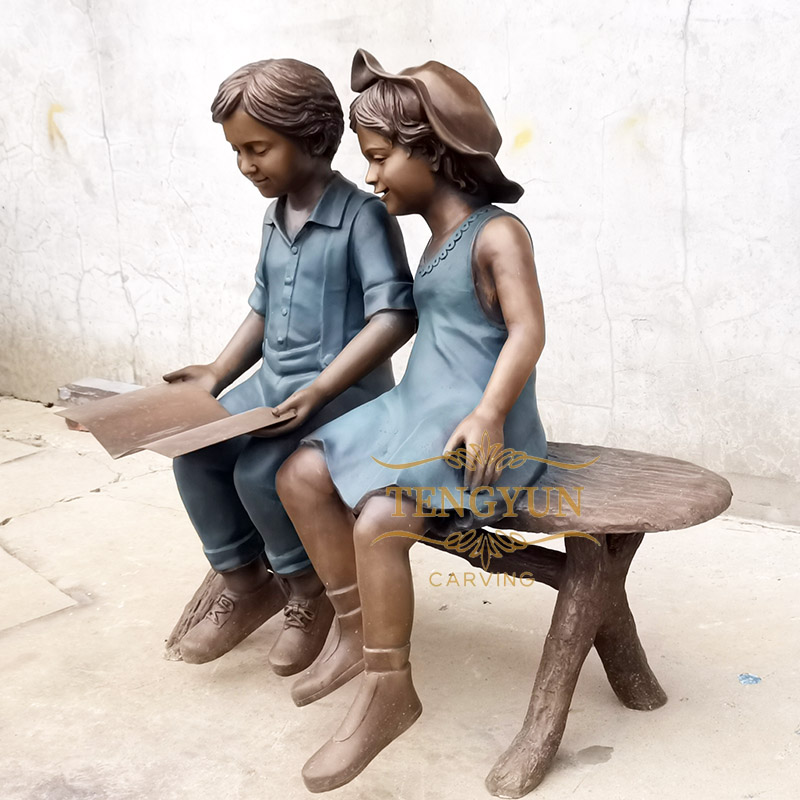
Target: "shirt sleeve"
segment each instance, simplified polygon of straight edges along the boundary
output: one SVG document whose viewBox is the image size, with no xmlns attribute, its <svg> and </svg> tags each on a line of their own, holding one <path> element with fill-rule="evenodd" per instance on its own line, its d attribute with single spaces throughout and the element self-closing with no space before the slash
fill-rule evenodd
<svg viewBox="0 0 800 800">
<path fill-rule="evenodd" d="M 362 284 L 364 303 L 364 315 L 366 320 L 378 311 L 391 309 L 415 311 L 412 291 L 413 281 L 409 267 L 402 236 L 397 220 L 390 216 L 380 200 L 371 198 L 362 205 L 354 219 L 351 242 L 353 266 Z"/>
<path fill-rule="evenodd" d="M 248 302 L 251 308 L 262 316 L 266 317 L 268 305 L 268 291 L 266 282 L 265 258 L 267 249 L 273 229 L 272 225 L 265 222 L 262 231 L 262 238 L 259 257 L 255 272 L 255 285 L 249 297 Z"/>
</svg>

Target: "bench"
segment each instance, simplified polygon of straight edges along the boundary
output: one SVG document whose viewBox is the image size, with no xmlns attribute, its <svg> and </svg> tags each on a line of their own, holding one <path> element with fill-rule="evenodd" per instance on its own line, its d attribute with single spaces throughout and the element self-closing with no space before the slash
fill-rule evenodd
<svg viewBox="0 0 800 800">
<path fill-rule="evenodd" d="M 522 728 L 485 779 L 490 794 L 517 799 L 540 784 L 556 755 L 565 728 L 569 707 L 583 662 L 592 646 L 597 650 L 612 688 L 626 708 L 649 711 L 665 704 L 667 697 L 649 666 L 638 635 L 625 590 L 625 580 L 633 558 L 646 533 L 691 527 L 716 517 L 729 506 L 732 495 L 729 483 L 717 474 L 685 461 L 633 451 L 574 444 L 548 443 L 548 461 L 572 465 L 595 462 L 579 471 L 549 465 L 536 484 L 542 491 L 581 488 L 579 506 L 564 500 L 556 512 L 536 517 L 541 511 L 538 499 L 531 514 L 528 497 L 518 498 L 513 508 L 517 516 L 491 520 L 493 527 L 528 533 L 559 535 L 580 531 L 594 538 L 565 535 L 565 553 L 534 544 L 521 548 L 518 537 L 480 528 L 468 540 L 452 527 L 428 531 L 426 544 L 454 554 L 487 571 L 517 575 L 526 573 L 559 592 Z M 213 571 L 208 574 L 167 640 L 167 658 L 180 658 L 177 646 L 183 634 L 204 615 L 223 584 Z M 476 542 L 480 536 L 502 556 L 488 560 L 475 546 L 454 548 L 454 542 Z"/>
</svg>

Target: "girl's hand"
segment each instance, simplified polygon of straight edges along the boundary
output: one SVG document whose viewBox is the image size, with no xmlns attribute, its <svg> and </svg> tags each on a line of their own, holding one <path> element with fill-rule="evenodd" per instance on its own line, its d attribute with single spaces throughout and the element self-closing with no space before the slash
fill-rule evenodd
<svg viewBox="0 0 800 800">
<path fill-rule="evenodd" d="M 206 364 L 204 365 L 193 365 L 187 366 L 162 376 L 164 381 L 168 383 L 174 383 L 181 382 L 194 383 L 207 391 L 215 398 L 224 387 L 220 385 L 220 379 L 212 365 Z"/>
<path fill-rule="evenodd" d="M 295 392 L 279 405 L 273 409 L 273 415 L 279 416 L 291 410 L 296 411 L 296 416 L 284 423 L 278 424 L 252 432 L 251 435 L 268 438 L 285 434 L 298 428 L 306 422 L 324 403 L 324 397 L 311 385 Z"/>
<path fill-rule="evenodd" d="M 467 466 L 465 466 L 465 482 L 470 490 L 483 486 L 492 485 L 499 474 L 496 464 L 504 443 L 503 428 L 504 419 L 500 415 L 488 413 L 476 409 L 459 423 L 445 445 L 445 453 L 462 447 L 466 449 L 467 457 Z M 474 465 L 475 470 L 468 469 Z"/>
</svg>

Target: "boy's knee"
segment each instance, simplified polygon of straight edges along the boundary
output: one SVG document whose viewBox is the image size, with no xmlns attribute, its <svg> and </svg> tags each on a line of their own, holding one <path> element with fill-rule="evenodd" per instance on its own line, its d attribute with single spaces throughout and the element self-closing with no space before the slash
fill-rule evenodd
<svg viewBox="0 0 800 800">
<path fill-rule="evenodd" d="M 285 450 L 281 451 L 272 440 L 253 437 L 240 453 L 233 468 L 233 480 L 239 497 L 244 500 L 251 499 L 255 505 L 266 496 L 277 500 L 276 478 L 279 467 L 286 456 Z"/>
<path fill-rule="evenodd" d="M 245 462 L 237 462 L 233 470 L 233 482 L 237 493 L 240 498 L 247 498 L 252 496 L 256 499 L 271 491 L 274 495 L 274 485 L 270 486 L 269 476 L 256 469 L 257 465 L 252 465 Z"/>
<path fill-rule="evenodd" d="M 215 481 L 219 480 L 221 476 L 229 476 L 234 469 L 243 446 L 240 441 L 234 439 L 200 449 L 177 457 L 173 459 L 173 471 L 179 486 L 182 482 L 191 484 L 208 480 Z"/>
<path fill-rule="evenodd" d="M 177 483 L 179 487 L 183 484 L 190 482 L 197 476 L 200 463 L 194 453 L 190 453 L 173 458 L 173 472 Z"/>
</svg>

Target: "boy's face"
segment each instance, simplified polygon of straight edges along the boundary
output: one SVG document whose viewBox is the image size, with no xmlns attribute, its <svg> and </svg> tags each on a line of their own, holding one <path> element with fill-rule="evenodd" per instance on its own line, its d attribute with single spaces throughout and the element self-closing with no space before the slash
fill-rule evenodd
<svg viewBox="0 0 800 800">
<path fill-rule="evenodd" d="M 423 212 L 431 200 L 435 187 L 435 179 L 429 161 L 413 155 L 403 147 L 395 144 L 378 133 L 357 124 L 356 131 L 362 153 L 369 162 L 369 166 L 365 181 L 379 194 L 387 209 L 393 215 L 404 215 Z"/>
<path fill-rule="evenodd" d="M 273 198 L 290 193 L 302 185 L 310 170 L 313 158 L 291 140 L 272 129 L 263 125 L 241 109 L 237 110 L 222 123 L 226 138 L 237 155 L 237 163 L 242 173 L 254 183 L 264 197 Z"/>
</svg>

